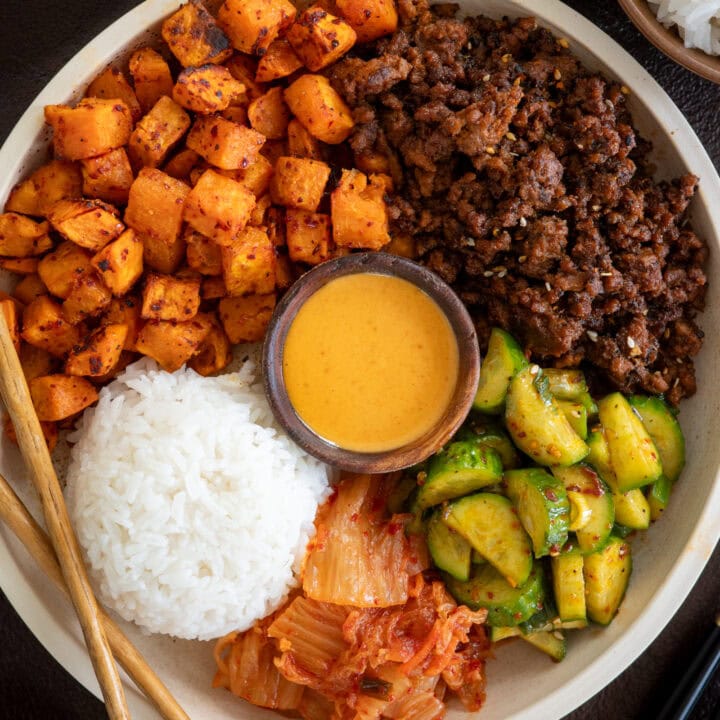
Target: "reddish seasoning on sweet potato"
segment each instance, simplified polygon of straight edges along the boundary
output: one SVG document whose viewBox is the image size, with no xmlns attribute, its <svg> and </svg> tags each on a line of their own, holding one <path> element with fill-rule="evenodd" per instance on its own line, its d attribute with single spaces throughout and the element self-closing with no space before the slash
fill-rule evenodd
<svg viewBox="0 0 720 720">
<path fill-rule="evenodd" d="M 59 421 L 77 414 L 95 402 L 98 397 L 97 391 L 93 385 L 83 378 L 60 374 L 36 377 L 29 384 L 30 393 L 39 421 Z"/>
</svg>

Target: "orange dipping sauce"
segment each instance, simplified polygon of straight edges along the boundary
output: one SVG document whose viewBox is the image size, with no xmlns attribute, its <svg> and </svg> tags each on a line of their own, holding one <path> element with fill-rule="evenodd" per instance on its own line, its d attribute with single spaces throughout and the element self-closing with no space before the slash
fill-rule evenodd
<svg viewBox="0 0 720 720">
<path fill-rule="evenodd" d="M 282 364 L 285 386 L 292 405 L 303 422 L 318 435 L 341 448 L 358 452 L 381 452 L 401 447 L 421 437 L 437 425 L 449 406 L 458 380 L 459 358 L 457 339 L 446 316 L 434 300 L 410 282 L 394 276 L 370 273 L 356 273 L 333 279 L 313 294 L 301 307 L 291 324 L 284 345 Z"/>
</svg>

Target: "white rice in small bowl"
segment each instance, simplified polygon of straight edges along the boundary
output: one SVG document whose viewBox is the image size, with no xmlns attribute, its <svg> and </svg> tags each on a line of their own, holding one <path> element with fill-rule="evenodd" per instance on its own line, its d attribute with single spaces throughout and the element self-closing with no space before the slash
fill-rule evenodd
<svg viewBox="0 0 720 720">
<path fill-rule="evenodd" d="M 67 504 L 100 601 L 148 632 L 170 634 L 182 638 L 208 640 L 238 629 L 243 630 L 278 607 L 297 583 L 296 575 L 313 531 L 316 509 L 329 493 L 327 468 L 303 451 L 278 430 L 250 360 L 237 372 L 209 379 L 184 369 L 170 375 L 143 358 L 101 391 L 97 406 L 86 411 L 69 441 L 74 442 L 67 477 Z"/>
</svg>

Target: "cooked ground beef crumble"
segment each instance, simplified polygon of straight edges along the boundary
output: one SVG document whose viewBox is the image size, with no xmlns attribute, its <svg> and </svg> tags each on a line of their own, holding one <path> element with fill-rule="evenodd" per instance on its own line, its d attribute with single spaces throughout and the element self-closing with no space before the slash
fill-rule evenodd
<svg viewBox="0 0 720 720">
<path fill-rule="evenodd" d="M 698 179 L 688 174 L 671 183 L 655 183 L 649 161 L 650 144 L 638 137 L 626 106 L 626 89 L 583 67 L 564 42 L 538 26 L 533 18 L 497 21 L 482 17 L 456 19 L 457 5 L 429 5 L 423 0 L 400 0 L 401 30 L 371 46 L 375 59 L 364 60 L 361 49 L 335 66 L 330 79 L 353 109 L 357 126 L 350 143 L 357 156 L 375 151 L 389 157 L 396 193 L 389 200 L 392 232 L 414 236 L 418 258 L 455 288 L 473 315 L 483 348 L 495 324 L 516 335 L 537 362 L 558 366 L 582 366 L 597 389 L 617 388 L 625 392 L 664 393 L 673 404 L 696 391 L 692 357 L 699 351 L 703 335 L 693 319 L 704 303 L 707 247 L 687 223 L 686 212 Z"/>
</svg>

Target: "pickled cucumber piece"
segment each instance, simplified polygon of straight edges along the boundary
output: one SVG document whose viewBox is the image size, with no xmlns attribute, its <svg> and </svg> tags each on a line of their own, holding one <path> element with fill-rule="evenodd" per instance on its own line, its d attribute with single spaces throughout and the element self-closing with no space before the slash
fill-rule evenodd
<svg viewBox="0 0 720 720">
<path fill-rule="evenodd" d="M 431 557 L 436 566 L 458 580 L 465 581 L 469 579 L 470 573 L 472 548 L 468 541 L 449 527 L 442 521 L 440 512 L 435 511 L 427 523 L 427 542 Z"/>
<path fill-rule="evenodd" d="M 518 371 L 527 365 L 527 361 L 520 346 L 511 335 L 499 328 L 492 328 L 487 353 L 481 366 L 478 389 L 473 404 L 475 409 L 488 414 L 498 414 L 502 411 L 510 381 Z"/>
<path fill-rule="evenodd" d="M 597 406 L 589 393 L 584 374 L 581 370 L 573 369 L 561 369 L 549 368 L 544 370 L 547 377 L 549 390 L 556 399 L 580 402 L 585 408 L 589 417 L 597 414 Z"/>
<path fill-rule="evenodd" d="M 442 512 L 443 521 L 467 539 L 473 547 L 515 587 L 522 585 L 527 579 L 532 569 L 533 563 L 530 539 L 522 527 L 510 501 L 501 495 L 489 493 L 479 493 L 452 502 Z"/>
<path fill-rule="evenodd" d="M 583 459 L 588 451 L 588 447 L 579 435 L 575 432 L 557 403 L 549 392 L 547 380 L 538 366 L 534 365 L 521 370 L 511 381 L 507 394 L 505 416 L 507 428 L 518 448 L 527 454 L 537 463 L 543 465 L 571 465 Z"/>
<path fill-rule="evenodd" d="M 498 422 L 493 419 L 476 412 L 472 412 L 462 427 L 455 436 L 454 440 L 474 440 L 480 444 L 494 449 L 500 456 L 504 470 L 516 468 L 520 465 L 520 455 L 508 435 Z"/>
<path fill-rule="evenodd" d="M 588 415 L 586 407 L 579 402 L 571 400 L 566 400 L 556 399 L 558 405 L 565 415 L 568 421 L 578 435 L 584 440 L 588 437 Z"/>
<path fill-rule="evenodd" d="M 568 540 L 569 504 L 564 484 L 544 470 L 539 468 L 507 471 L 502 479 L 506 487 L 508 496 L 516 507 L 519 519 L 532 541 L 535 558 L 558 553 L 560 548 Z"/>
<path fill-rule="evenodd" d="M 653 521 L 657 520 L 665 510 L 668 504 L 673 484 L 664 473 L 658 480 L 653 483 L 647 496 L 647 500 L 650 511 L 650 519 Z"/>
<path fill-rule="evenodd" d="M 546 654 L 555 662 L 560 662 L 566 657 L 567 645 L 564 635 L 557 629 L 552 631 L 541 631 L 525 635 L 521 634 L 520 638 Z"/>
<path fill-rule="evenodd" d="M 631 573 L 632 565 L 630 546 L 625 540 L 612 536 L 605 548 L 599 552 L 585 556 L 584 561 L 584 571 L 587 609 L 588 617 L 595 622 L 604 625 L 609 624 L 615 616 L 626 591 Z"/>
<path fill-rule="evenodd" d="M 551 564 L 554 596 L 559 618 L 563 621 L 579 621 L 586 620 L 585 584 L 583 571 L 584 563 L 582 554 L 576 550 L 551 558 Z"/>
</svg>

